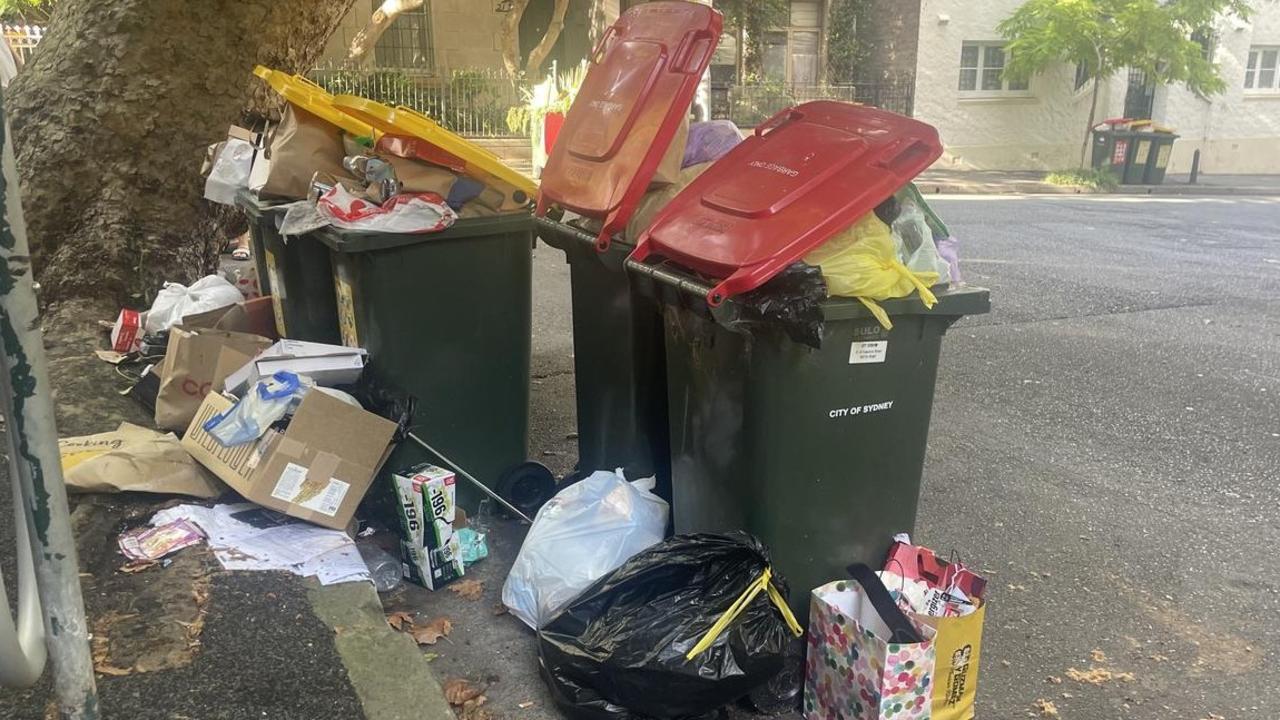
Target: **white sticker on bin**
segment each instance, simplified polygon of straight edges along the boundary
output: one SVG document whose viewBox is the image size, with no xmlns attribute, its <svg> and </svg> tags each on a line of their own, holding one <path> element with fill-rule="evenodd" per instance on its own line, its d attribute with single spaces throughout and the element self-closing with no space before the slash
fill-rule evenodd
<svg viewBox="0 0 1280 720">
<path fill-rule="evenodd" d="M 883 363 L 886 358 L 888 341 L 856 341 L 852 343 L 849 358 L 849 364 Z"/>
<path fill-rule="evenodd" d="M 282 472 L 271 494 L 273 498 L 296 504 L 304 508 L 329 516 L 335 516 L 351 484 L 331 477 L 326 486 L 322 489 L 306 485 L 307 468 L 294 463 L 288 463 Z"/>
</svg>

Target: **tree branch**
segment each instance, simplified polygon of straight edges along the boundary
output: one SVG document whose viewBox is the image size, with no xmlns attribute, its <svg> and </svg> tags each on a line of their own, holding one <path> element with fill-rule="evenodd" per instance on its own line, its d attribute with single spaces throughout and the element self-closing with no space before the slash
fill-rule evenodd
<svg viewBox="0 0 1280 720">
<path fill-rule="evenodd" d="M 540 68 L 550 53 L 559 37 L 564 26 L 564 17 L 567 10 L 568 0 L 555 0 L 553 16 L 539 44 L 530 51 L 525 68 L 526 75 L 530 75 Z"/>
<path fill-rule="evenodd" d="M 502 51 L 502 58 L 504 67 L 508 75 L 514 79 L 520 75 L 520 53 L 518 31 L 521 18 L 530 1 L 531 0 L 514 0 L 513 7 L 504 18 L 499 30 L 499 38 Z"/>
<path fill-rule="evenodd" d="M 357 33 L 349 47 L 348 56 L 350 60 L 358 61 L 364 58 L 374 47 L 379 39 L 398 17 L 408 11 L 416 9 L 422 6 L 425 0 L 385 0 L 372 15 L 368 24 Z"/>
</svg>

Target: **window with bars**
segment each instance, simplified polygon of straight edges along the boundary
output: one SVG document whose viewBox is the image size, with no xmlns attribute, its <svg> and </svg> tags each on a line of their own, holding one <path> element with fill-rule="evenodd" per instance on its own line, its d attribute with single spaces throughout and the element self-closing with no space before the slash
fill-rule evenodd
<svg viewBox="0 0 1280 720">
<path fill-rule="evenodd" d="M 419 7 L 404 12 L 387 28 L 375 45 L 375 61 L 379 67 L 429 69 L 434 68 L 434 51 L 429 0 L 423 2 Z M 372 0 L 372 7 L 375 12 L 382 4 L 381 0 Z"/>
<path fill-rule="evenodd" d="M 1280 67 L 1280 47 L 1253 46 L 1248 54 L 1245 72 L 1244 85 L 1245 90 L 1264 92 L 1280 92 Z"/>
<path fill-rule="evenodd" d="M 1014 81 L 1004 78 L 1004 70 L 1006 63 L 1006 51 L 1001 43 L 966 42 L 962 46 L 959 75 L 959 90 L 963 93 L 988 94 L 1005 93 L 1025 94 L 1029 89 L 1029 83 L 1025 80 Z"/>
</svg>

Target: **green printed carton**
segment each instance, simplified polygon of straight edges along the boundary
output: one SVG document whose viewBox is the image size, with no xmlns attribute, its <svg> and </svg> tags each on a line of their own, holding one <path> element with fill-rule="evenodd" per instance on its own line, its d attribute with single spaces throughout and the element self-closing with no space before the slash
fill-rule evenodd
<svg viewBox="0 0 1280 720">
<path fill-rule="evenodd" d="M 393 481 L 399 505 L 402 530 L 401 549 L 402 574 L 404 578 L 433 590 L 441 587 L 463 575 L 464 571 L 460 543 L 454 528 L 456 509 L 455 489 L 456 477 L 454 473 L 427 462 L 404 471 L 393 473 Z"/>
</svg>

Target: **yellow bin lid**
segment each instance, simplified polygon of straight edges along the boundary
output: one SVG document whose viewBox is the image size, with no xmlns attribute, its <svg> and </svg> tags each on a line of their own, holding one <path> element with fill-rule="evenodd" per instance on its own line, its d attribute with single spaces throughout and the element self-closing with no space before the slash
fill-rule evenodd
<svg viewBox="0 0 1280 720">
<path fill-rule="evenodd" d="M 467 174 L 479 180 L 520 191 L 531 198 L 537 193 L 537 184 L 530 178 L 504 164 L 498 156 L 474 143 L 444 128 L 434 121 L 410 108 L 402 106 L 394 108 L 373 100 L 351 95 L 336 95 L 332 102 L 334 107 L 386 134 L 409 135 L 426 141 L 463 161 L 467 168 Z"/>
<path fill-rule="evenodd" d="M 361 122 L 350 114 L 339 111 L 333 104 L 334 97 L 317 84 L 300 75 L 292 75 L 259 65 L 254 67 L 254 74 L 261 78 L 290 103 L 332 124 L 357 137 L 373 136 L 373 128 L 367 123 Z"/>
</svg>

